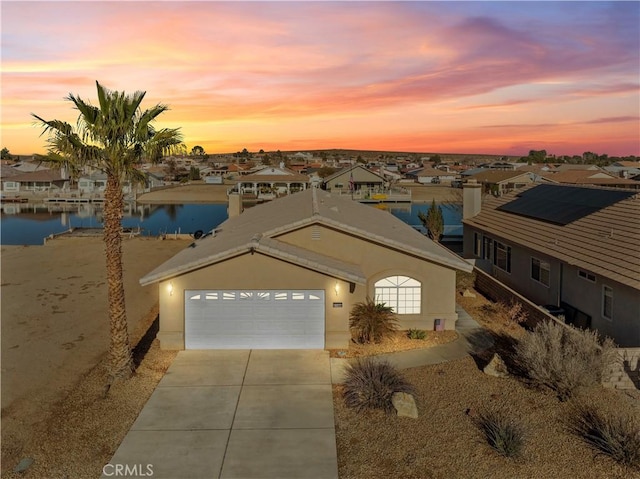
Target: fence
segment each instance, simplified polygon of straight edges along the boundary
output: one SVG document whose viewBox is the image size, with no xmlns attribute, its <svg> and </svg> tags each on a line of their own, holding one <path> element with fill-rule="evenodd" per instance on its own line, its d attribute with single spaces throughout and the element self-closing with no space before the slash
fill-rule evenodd
<svg viewBox="0 0 640 479">
<path fill-rule="evenodd" d="M 523 309 L 527 314 L 527 318 L 526 327 L 532 327 L 544 320 L 551 320 L 563 325 L 565 324 L 523 296 L 480 269 L 475 266 L 474 271 L 476 275 L 475 284 L 476 289 L 486 297 L 494 301 L 501 301 L 508 304 L 512 301 L 516 301 L 522 304 Z"/>
</svg>

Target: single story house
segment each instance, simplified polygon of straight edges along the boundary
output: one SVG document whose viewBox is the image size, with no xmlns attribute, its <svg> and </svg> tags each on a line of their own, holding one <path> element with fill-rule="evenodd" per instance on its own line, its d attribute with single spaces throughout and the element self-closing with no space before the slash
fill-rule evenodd
<svg viewBox="0 0 640 479">
<path fill-rule="evenodd" d="M 467 177 L 474 179 L 479 183 L 483 185 L 484 192 L 499 195 L 521 188 L 526 185 L 533 183 L 535 175 L 531 173 L 514 170 L 491 170 L 480 171 Z"/>
<path fill-rule="evenodd" d="M 560 171 L 555 173 L 550 172 L 542 175 L 546 180 L 557 183 L 580 185 L 592 185 L 625 188 L 640 189 L 640 183 L 631 179 L 622 178 L 604 171 L 598 168 L 597 170 L 585 170 L 581 169 Z"/>
<path fill-rule="evenodd" d="M 237 184 L 237 188 L 240 193 L 251 193 L 259 196 L 263 196 L 267 197 L 271 195 L 282 194 L 289 194 L 306 189 L 309 185 L 309 177 L 293 171 L 287 168 L 283 164 L 279 167 L 266 166 L 255 172 L 240 178 Z"/>
<path fill-rule="evenodd" d="M 448 182 L 454 181 L 458 176 L 456 172 L 451 172 L 435 168 L 430 167 L 426 167 L 413 174 L 417 177 L 417 182 L 421 184 L 426 184 Z"/>
<path fill-rule="evenodd" d="M 236 206 L 243 204 L 239 195 L 230 195 L 230 218 L 141 279 L 140 284 L 159 286 L 160 328 L 158 336 L 162 349 L 253 349 L 346 348 L 350 341 L 349 316 L 353 306 L 369 297 L 392 307 L 398 316 L 401 327 L 431 330 L 435 327 L 453 330 L 456 322 L 455 287 L 456 271 L 471 271 L 471 265 L 442 246 L 432 241 L 389 213 L 313 187 L 306 190 L 259 205 L 233 216 Z"/>
<path fill-rule="evenodd" d="M 88 175 L 80 176 L 78 180 L 78 190 L 83 194 L 103 194 L 106 188 L 107 182 L 107 177 L 106 173 L 96 171 Z M 142 189 L 148 188 L 152 185 L 159 186 L 164 183 L 161 178 L 159 178 L 157 174 L 146 172 L 146 185 Z M 133 191 L 133 187 L 130 181 L 123 181 L 123 193 L 128 194 Z"/>
<path fill-rule="evenodd" d="M 3 178 L 3 191 L 16 193 L 29 191 L 34 192 L 45 192 L 55 190 L 59 190 L 68 187 L 69 180 L 62 175 L 60 170 L 43 169 Z"/>
<path fill-rule="evenodd" d="M 474 258 L 477 266 L 537 304 L 563 308 L 566 321 L 581 327 L 590 327 L 611 338 L 621 347 L 640 347 L 640 210 L 640 193 L 634 190 L 549 184 L 534 185 L 500 197 L 486 196 L 481 206 L 480 187 L 465 184 L 463 212 L 464 238 L 464 258 Z"/>
<path fill-rule="evenodd" d="M 341 192 L 357 191 L 362 190 L 379 192 L 384 190 L 388 182 L 384 177 L 368 169 L 359 163 L 342 169 L 323 179 L 323 189 L 330 191 Z"/>
</svg>

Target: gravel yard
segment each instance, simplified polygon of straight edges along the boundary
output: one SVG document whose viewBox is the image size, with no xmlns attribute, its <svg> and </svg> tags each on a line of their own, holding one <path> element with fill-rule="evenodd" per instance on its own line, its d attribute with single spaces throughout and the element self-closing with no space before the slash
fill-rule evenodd
<svg viewBox="0 0 640 479">
<path fill-rule="evenodd" d="M 640 472 L 619 465 L 611 459 L 595 452 L 578 438 L 567 431 L 566 423 L 572 403 L 559 401 L 553 392 L 533 389 L 514 378 L 498 378 L 485 375 L 482 370 L 489 358 L 466 358 L 437 365 L 409 369 L 402 372 L 416 390 L 415 398 L 420 416 L 417 420 L 373 411 L 358 414 L 344 406 L 341 385 L 334 386 L 334 407 L 340 479 L 368 479 L 396 477 L 406 479 L 477 479 L 534 478 L 627 479 L 640 478 Z M 506 409 L 506 414 L 519 420 L 525 426 L 525 444 L 522 456 L 516 460 L 504 458 L 490 447 L 472 421 L 477 410 L 487 404 L 497 404 Z M 458 302 L 481 324 L 502 337 L 518 337 L 524 332 L 520 326 L 491 322 L 481 308 L 488 301 L 479 295 L 475 298 L 459 297 Z M 613 408 L 633 408 L 640 415 L 640 395 L 639 391 L 623 392 L 599 388 L 588 393 L 587 400 Z"/>
</svg>

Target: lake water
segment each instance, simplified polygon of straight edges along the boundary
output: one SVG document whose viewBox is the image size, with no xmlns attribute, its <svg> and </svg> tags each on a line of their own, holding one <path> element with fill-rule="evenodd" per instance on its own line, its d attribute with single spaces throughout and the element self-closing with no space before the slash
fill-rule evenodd
<svg viewBox="0 0 640 479">
<path fill-rule="evenodd" d="M 102 210 L 100 205 L 91 204 L 63 205 L 41 204 L 34 205 L 24 204 L 2 204 L 0 218 L 0 245 L 42 245 L 45 237 L 65 231 L 72 227 L 95 228 L 102 228 Z M 184 233 L 192 233 L 199 230 L 206 232 L 211 230 L 227 219 L 227 203 L 219 204 L 144 205 L 128 204 L 122 222 L 123 227 L 139 229 L 142 235 L 155 236 L 161 234 Z M 419 228 L 421 224 L 418 218 L 418 211 L 427 212 L 429 204 L 389 204 L 383 206 L 397 217 L 410 225 Z M 445 222 L 445 234 L 461 234 L 461 213 L 458 209 L 449 205 L 441 205 Z"/>
</svg>

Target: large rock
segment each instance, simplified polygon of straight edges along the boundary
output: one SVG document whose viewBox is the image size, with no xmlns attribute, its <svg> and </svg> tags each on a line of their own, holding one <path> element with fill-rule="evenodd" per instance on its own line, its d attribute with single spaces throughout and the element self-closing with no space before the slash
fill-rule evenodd
<svg viewBox="0 0 640 479">
<path fill-rule="evenodd" d="M 475 298 L 477 297 L 475 293 L 471 292 L 469 289 L 465 289 L 462 294 L 463 297 Z"/>
<path fill-rule="evenodd" d="M 397 392 L 392 395 L 392 403 L 397 412 L 397 416 L 403 417 L 418 418 L 418 411 L 413 396 L 410 394 L 401 392 Z"/>
<path fill-rule="evenodd" d="M 488 375 L 501 378 L 505 378 L 509 377 L 509 373 L 507 368 L 503 360 L 498 354 L 494 354 L 494 355 L 490 362 L 486 365 L 484 369 L 484 373 Z"/>
</svg>

